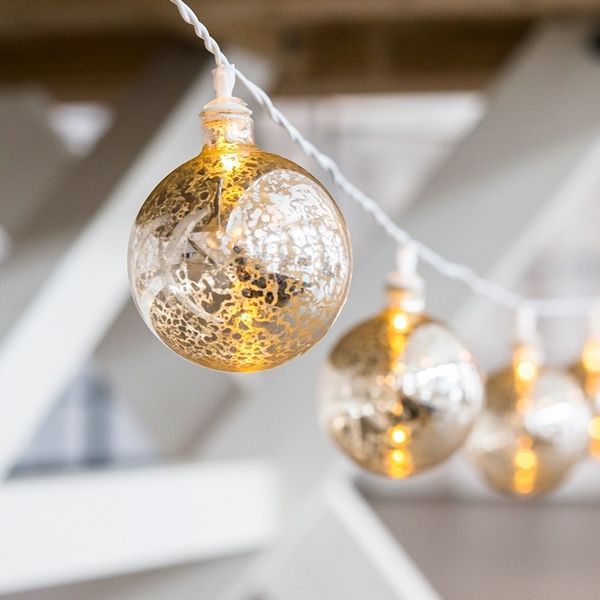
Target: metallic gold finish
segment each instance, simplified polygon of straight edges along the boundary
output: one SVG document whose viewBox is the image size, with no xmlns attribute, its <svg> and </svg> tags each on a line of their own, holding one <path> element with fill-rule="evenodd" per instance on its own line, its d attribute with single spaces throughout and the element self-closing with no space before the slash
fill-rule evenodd
<svg viewBox="0 0 600 600">
<path fill-rule="evenodd" d="M 574 379 L 563 373 L 533 366 L 536 373 L 531 378 L 531 368 L 519 368 L 524 362 L 516 360 L 512 366 L 491 376 L 486 385 L 487 407 L 476 422 L 466 443 L 467 454 L 490 485 L 499 491 L 522 497 L 534 496 L 552 491 L 562 482 L 571 468 L 584 453 L 588 442 L 587 430 L 590 423 L 591 414 L 581 390 Z"/>
<path fill-rule="evenodd" d="M 402 478 L 419 473 L 442 462 L 461 446 L 483 404 L 483 381 L 474 359 L 461 342 L 444 326 L 424 315 L 406 309 L 412 302 L 405 291 L 391 288 L 389 294 L 389 305 L 382 313 L 352 329 L 335 346 L 322 372 L 319 388 L 318 410 L 322 424 L 338 447 L 362 467 L 375 473 L 393 478 Z"/>
<path fill-rule="evenodd" d="M 600 340 L 594 338 L 585 345 L 580 361 L 574 364 L 570 367 L 569 371 L 578 381 L 582 387 L 588 400 L 593 417 L 588 429 L 589 439 L 588 452 L 594 458 L 600 460 Z"/>
<path fill-rule="evenodd" d="M 337 206 L 323 186 L 301 167 L 279 156 L 264 152 L 254 145 L 252 120 L 247 110 L 205 110 L 202 115 L 205 145 L 200 155 L 177 168 L 158 185 L 141 208 L 130 236 L 129 273 L 134 300 L 147 325 L 166 345 L 182 357 L 203 366 L 222 371 L 258 371 L 278 366 L 307 351 L 327 332 L 346 300 L 351 274 L 351 250 L 347 228 Z"/>
</svg>

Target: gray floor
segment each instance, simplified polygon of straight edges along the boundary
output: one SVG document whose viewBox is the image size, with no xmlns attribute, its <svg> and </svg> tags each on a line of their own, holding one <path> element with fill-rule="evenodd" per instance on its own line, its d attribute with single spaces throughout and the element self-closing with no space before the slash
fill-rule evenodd
<svg viewBox="0 0 600 600">
<path fill-rule="evenodd" d="M 526 504 L 469 503 L 375 500 L 372 505 L 445 600 L 597 600 L 600 596 L 600 507 L 547 505 L 534 502 Z"/>
</svg>

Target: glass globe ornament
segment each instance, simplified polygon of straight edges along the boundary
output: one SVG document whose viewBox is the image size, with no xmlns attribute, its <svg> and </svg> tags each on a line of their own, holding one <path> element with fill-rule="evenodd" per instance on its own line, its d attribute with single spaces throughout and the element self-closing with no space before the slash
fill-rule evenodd
<svg viewBox="0 0 600 600">
<path fill-rule="evenodd" d="M 594 459 L 600 459 L 600 337 L 594 336 L 587 342 L 581 355 L 581 359 L 570 367 L 569 371 L 578 381 L 586 395 L 593 416 L 588 428 L 589 440 L 588 452 Z"/>
<path fill-rule="evenodd" d="M 136 305 L 147 326 L 173 351 L 196 364 L 222 371 L 244 372 L 271 369 L 304 353 L 322 338 L 336 318 L 346 299 L 351 275 L 351 247 L 345 221 L 330 194 L 312 175 L 288 159 L 262 151 L 255 145 L 251 113 L 240 99 L 226 98 L 210 102 L 201 113 L 204 144 L 201 153 L 167 175 L 152 192 L 137 215 L 130 238 L 128 265 L 131 288 Z"/>
<path fill-rule="evenodd" d="M 322 370 L 318 392 L 318 411 L 321 423 L 339 449 L 366 470 L 392 478 L 403 478 L 422 472 L 443 462 L 462 445 L 483 404 L 483 380 L 474 357 L 457 337 L 443 325 L 423 313 L 424 303 L 422 291 L 417 285 L 405 286 L 406 282 L 393 277 L 388 282 L 387 305 L 381 313 L 355 327 L 336 344 Z"/>
<path fill-rule="evenodd" d="M 584 455 L 588 442 L 588 428 L 591 418 L 591 413 L 580 387 L 572 377 L 563 372 L 539 367 L 535 360 L 529 358 L 527 349 L 520 348 L 516 351 L 514 365 L 490 376 L 486 385 L 487 407 L 477 421 L 466 443 L 467 455 L 490 485 L 498 491 L 520 497 L 531 497 L 550 492 L 560 485 L 573 466 Z"/>
</svg>

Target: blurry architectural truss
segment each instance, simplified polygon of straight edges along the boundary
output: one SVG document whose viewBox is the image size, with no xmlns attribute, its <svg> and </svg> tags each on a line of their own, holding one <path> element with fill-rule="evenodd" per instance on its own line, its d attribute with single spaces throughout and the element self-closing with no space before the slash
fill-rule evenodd
<svg viewBox="0 0 600 600">
<path fill-rule="evenodd" d="M 439 596 L 362 494 L 401 497 L 493 498 L 458 459 L 434 473 L 392 487 L 359 477 L 353 468 L 340 463 L 316 427 L 313 411 L 314 381 L 329 345 L 344 328 L 372 310 L 394 250 L 356 208 L 340 199 L 354 235 L 356 261 L 354 290 L 339 322 L 326 341 L 302 358 L 269 373 L 237 376 L 201 371 L 169 353 L 148 332 L 130 304 L 125 260 L 128 232 L 139 205 L 163 175 L 199 150 L 198 111 L 211 97 L 210 68 L 196 54 L 180 49 L 163 53 L 118 114 L 111 130 L 94 150 L 70 171 L 74 157 L 53 147 L 56 142 L 42 124 L 33 132 L 45 171 L 36 191 L 32 181 L 16 179 L 10 186 L 27 190 L 28 217 L 19 222 L 3 198 L 0 219 L 10 246 L 0 267 L 0 476 L 0 593 L 19 598 L 104 598 L 119 600 L 164 598 L 169 593 L 154 580 L 158 568 L 172 589 L 214 600 L 388 600 L 438 600 Z M 600 193 L 600 58 L 589 49 L 594 32 L 587 22 L 546 25 L 535 32 L 491 89 L 485 116 L 447 159 L 443 150 L 431 149 L 431 163 L 440 169 L 424 185 L 406 188 L 404 203 L 383 200 L 410 232 L 443 253 L 507 285 L 515 285 L 572 212 Z M 114 469 L 43 476 L 30 474 L 35 462 L 25 450 L 74 380 L 94 363 L 120 393 L 157 447 L 145 446 L 151 464 Z M 430 311 L 455 323 L 468 338 L 486 326 L 492 309 L 428 274 Z M 241 52 L 234 61 L 249 77 L 266 86 L 273 80 L 269 65 Z M 592 498 L 600 488 L 582 472 L 559 497 L 571 501 Z M 264 145 L 303 161 L 271 125 L 259 120 Z M 463 122 L 466 131 L 484 111 L 479 98 L 466 97 Z M 330 131 L 315 128 L 313 139 L 328 152 L 343 154 Z M 335 99 L 321 110 L 335 114 L 343 131 L 344 99 Z M 307 128 L 315 125 L 315 113 L 288 102 Z M 109 460 L 117 451 L 109 445 L 100 454 L 81 449 L 89 459 Z M 495 348 L 502 345 L 505 314 L 497 320 Z M 488 366 L 498 360 L 484 344 L 480 349 Z M 361 165 L 348 153 L 341 163 L 359 170 Z M 203 560 L 197 571 L 184 565 Z M 22 122 L 35 122 L 29 111 Z"/>
</svg>

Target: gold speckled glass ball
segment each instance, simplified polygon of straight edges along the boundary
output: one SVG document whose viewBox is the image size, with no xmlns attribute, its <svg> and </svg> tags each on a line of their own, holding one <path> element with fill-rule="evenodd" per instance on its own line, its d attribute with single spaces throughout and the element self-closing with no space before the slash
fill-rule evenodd
<svg viewBox="0 0 600 600">
<path fill-rule="evenodd" d="M 304 169 L 280 156 L 263 152 L 254 144 L 252 120 L 247 109 L 205 110 L 202 117 L 205 144 L 200 155 L 171 172 L 152 192 L 140 210 L 131 233 L 129 252 L 129 274 L 135 304 L 150 329 L 173 351 L 194 363 L 217 370 L 238 372 L 257 371 L 278 366 L 309 350 L 327 332 L 346 300 L 351 274 L 351 249 L 347 229 L 341 213 L 324 187 Z"/>
<path fill-rule="evenodd" d="M 458 338 L 444 326 L 422 314 L 405 309 L 408 292 L 390 289 L 388 307 L 378 315 L 355 327 L 337 343 L 323 369 L 319 385 L 318 410 L 322 424 L 337 446 L 360 466 L 372 472 L 393 478 L 403 478 L 423 471 L 441 463 L 461 446 L 483 404 L 483 383 L 481 374 L 472 355 Z"/>
<path fill-rule="evenodd" d="M 588 444 L 587 432 L 591 414 L 582 392 L 576 381 L 563 372 L 543 369 L 532 378 L 529 385 L 518 379 L 519 370 L 510 367 L 490 377 L 486 385 L 487 407 L 476 423 L 467 441 L 466 448 L 469 457 L 490 485 L 499 491 L 522 497 L 528 497 L 550 492 L 562 482 L 571 468 L 582 456 Z"/>
<path fill-rule="evenodd" d="M 589 438 L 589 454 L 596 459 L 600 459 L 600 339 L 596 338 L 592 338 L 586 345 L 582 354 L 580 361 L 571 366 L 569 371 L 578 381 L 585 393 L 589 403 L 593 416 L 588 428 Z"/>
</svg>

